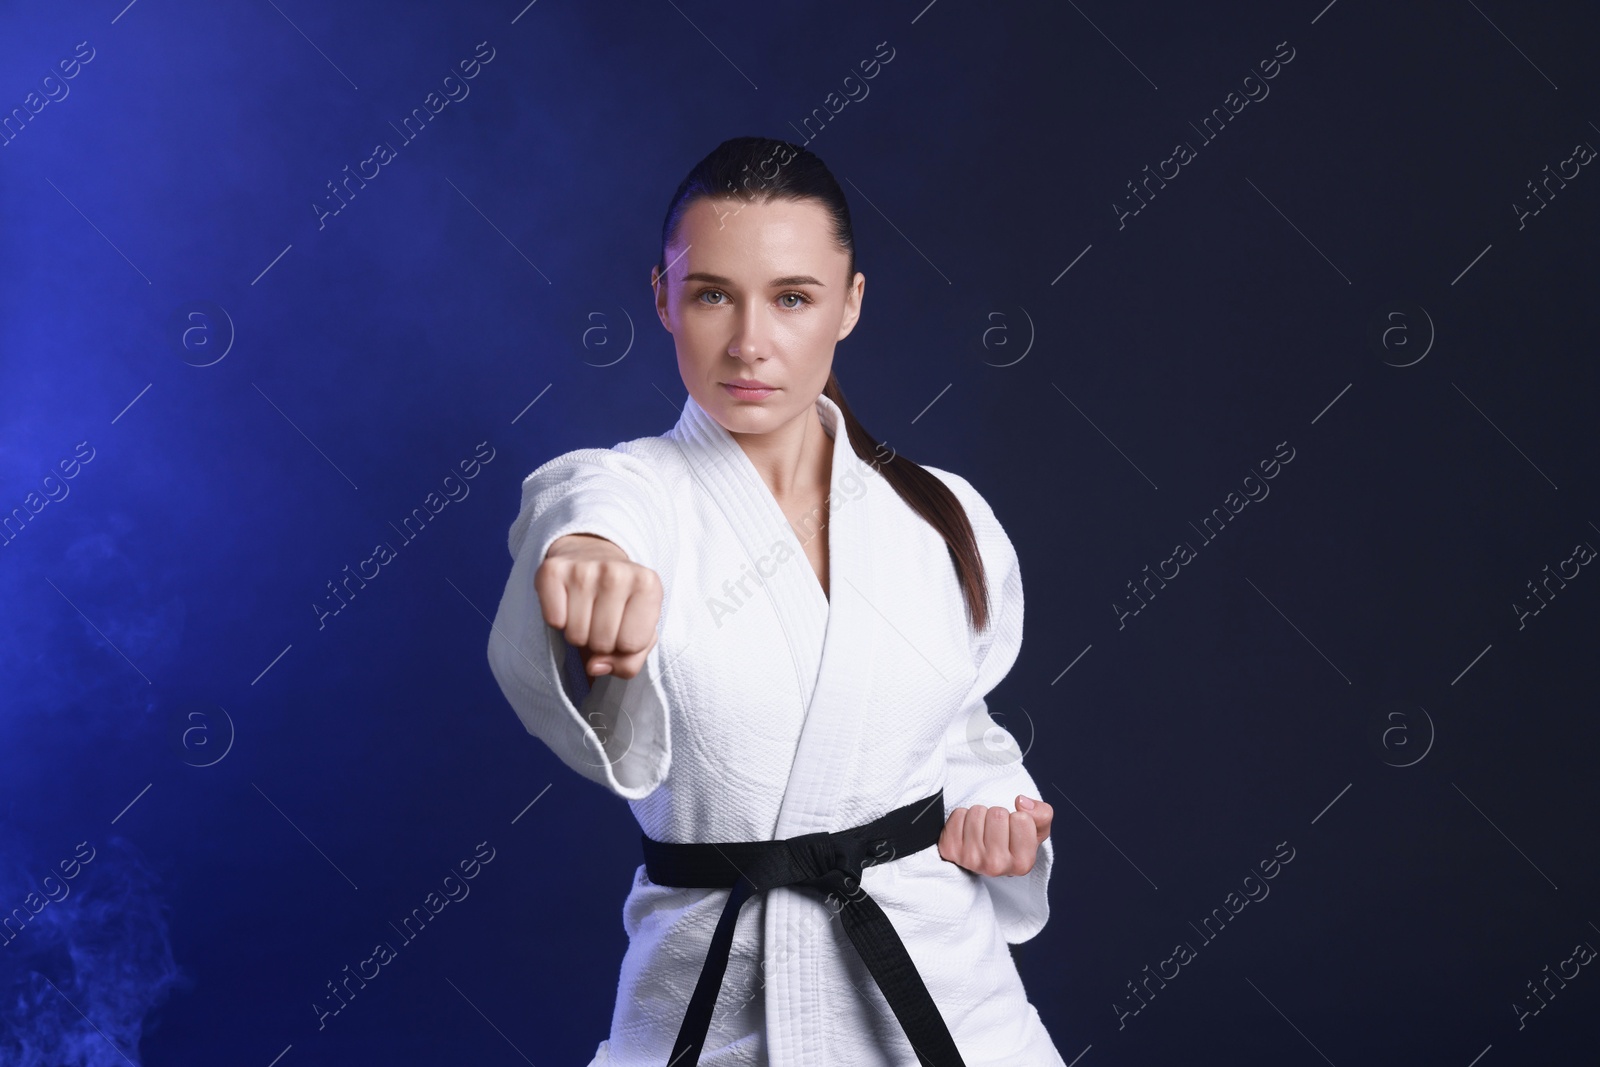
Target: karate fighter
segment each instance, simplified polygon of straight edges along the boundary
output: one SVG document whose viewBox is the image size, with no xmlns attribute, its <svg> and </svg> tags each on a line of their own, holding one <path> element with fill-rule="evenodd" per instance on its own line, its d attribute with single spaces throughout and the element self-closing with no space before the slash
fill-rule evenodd
<svg viewBox="0 0 1600 1067">
<path fill-rule="evenodd" d="M 732 138 L 695 166 L 670 201 L 651 285 L 689 397 L 669 433 L 560 454 L 527 475 L 508 543 L 514 562 L 487 645 L 490 668 L 522 723 L 572 769 L 630 802 L 644 853 L 622 911 L 628 939 L 610 1028 L 590 1067 L 1065 1066 L 1020 980 L 1007 945 L 1032 939 L 1048 920 L 1052 811 L 984 700 L 1016 661 L 1023 632 L 1023 590 L 1017 552 L 984 498 L 961 475 L 915 464 L 870 436 L 850 412 L 833 371 L 835 347 L 857 324 L 864 294 L 845 197 L 815 154 L 781 140 Z"/>
</svg>

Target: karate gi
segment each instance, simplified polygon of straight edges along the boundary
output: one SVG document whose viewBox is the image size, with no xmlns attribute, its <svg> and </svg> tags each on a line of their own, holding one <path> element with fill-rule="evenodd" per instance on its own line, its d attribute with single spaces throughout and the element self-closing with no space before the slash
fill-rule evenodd
<svg viewBox="0 0 1600 1067">
<path fill-rule="evenodd" d="M 522 723 L 573 770 L 626 799 L 644 834 L 664 843 L 767 840 L 853 827 L 943 788 L 946 811 L 981 804 L 1011 809 L 1018 793 L 1042 798 L 1013 737 L 988 714 L 985 697 L 1010 670 L 1021 647 L 1024 596 L 1016 551 L 987 503 L 962 476 L 928 467 L 964 505 L 986 567 L 992 621 L 980 634 L 971 627 L 946 543 L 849 444 L 838 405 L 820 395 L 815 408 L 831 440 L 832 466 L 827 527 L 831 591 L 826 595 L 781 507 L 735 439 L 691 397 L 669 433 L 555 456 L 524 479 L 520 512 L 508 535 L 514 562 L 487 645 L 491 670 Z M 739 913 L 732 952 L 699 1063 L 705 1067 L 917 1067 L 911 1044 L 823 896 L 803 887 L 778 887 L 750 898 Z M 1065 1067 L 1022 984 L 1006 943 L 1030 940 L 1046 923 L 1054 841 L 1045 839 L 1027 876 L 988 876 L 966 871 L 929 848 L 863 869 L 861 885 L 891 919 L 968 1066 Z M 655 886 L 640 865 L 622 910 L 628 938 L 611 1024 L 589 1067 L 665 1067 L 729 890 Z M 553 541 L 572 532 L 601 535 L 659 574 L 665 591 L 657 639 L 639 676 L 586 678 L 579 654 L 543 618 L 532 579 Z"/>
</svg>

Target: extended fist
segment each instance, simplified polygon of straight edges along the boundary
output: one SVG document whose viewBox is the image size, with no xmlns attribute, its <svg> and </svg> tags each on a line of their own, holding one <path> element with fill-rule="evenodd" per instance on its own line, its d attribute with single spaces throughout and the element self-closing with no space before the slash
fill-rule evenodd
<svg viewBox="0 0 1600 1067">
<path fill-rule="evenodd" d="M 592 677 L 612 673 L 621 678 L 634 678 L 643 668 L 649 652 L 655 646 L 663 596 L 661 580 L 654 570 L 633 562 L 618 545 L 592 534 L 569 534 L 554 541 L 534 576 L 534 585 L 546 623 L 562 631 L 567 642 L 580 650 L 586 672 Z"/>
<path fill-rule="evenodd" d="M 1017 810 L 1009 812 L 1003 807 L 974 806 L 953 809 L 937 844 L 941 857 L 977 874 L 988 875 L 1025 875 L 1033 868 L 1039 846 L 1049 835 L 1053 814 L 1052 805 L 1020 794 L 1016 799 Z"/>
</svg>

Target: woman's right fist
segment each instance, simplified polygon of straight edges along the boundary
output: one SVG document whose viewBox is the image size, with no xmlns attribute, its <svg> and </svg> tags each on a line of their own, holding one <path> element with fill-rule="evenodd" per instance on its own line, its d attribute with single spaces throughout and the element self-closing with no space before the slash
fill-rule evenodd
<svg viewBox="0 0 1600 1067">
<path fill-rule="evenodd" d="M 546 623 L 562 631 L 567 642 L 580 650 L 587 675 L 594 677 L 610 673 L 622 678 L 633 678 L 642 670 L 649 652 L 655 643 L 663 596 L 660 578 L 654 570 L 631 561 L 619 546 L 594 534 L 569 534 L 554 541 L 532 579 Z"/>
</svg>

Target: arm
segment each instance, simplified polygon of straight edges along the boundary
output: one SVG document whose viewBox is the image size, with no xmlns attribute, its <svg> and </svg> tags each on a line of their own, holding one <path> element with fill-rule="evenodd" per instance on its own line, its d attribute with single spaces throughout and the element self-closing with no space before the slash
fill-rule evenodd
<svg viewBox="0 0 1600 1067">
<path fill-rule="evenodd" d="M 959 475 L 938 471 L 967 511 L 985 566 L 991 609 L 990 626 L 972 636 L 977 675 L 959 714 L 945 734 L 947 769 L 945 802 L 952 810 L 980 805 L 1010 812 L 1020 796 L 1040 799 L 1043 795 L 1022 761 L 1022 753 L 1014 737 L 990 716 L 985 698 L 1009 672 L 1019 654 L 1022 639 L 1024 604 L 1020 565 L 1013 545 L 984 499 Z M 1047 890 L 1054 859 L 1053 841 L 1046 835 L 1038 843 L 1031 869 L 1020 875 L 978 875 L 989 890 L 1006 941 L 1017 944 L 1034 937 L 1045 924 L 1049 914 Z M 1048 834 L 1050 807 L 1042 803 L 1026 816 L 1043 833 Z M 1023 818 L 1013 812 L 1011 822 Z"/>
<path fill-rule="evenodd" d="M 580 655 L 546 619 L 533 578 L 548 554 L 602 538 L 628 559 L 656 571 L 666 585 L 676 539 L 670 507 L 652 467 L 636 456 L 616 449 L 582 449 L 556 457 L 523 480 L 521 510 L 510 531 L 507 544 L 514 562 L 493 623 L 487 650 L 490 667 L 502 691 L 528 732 L 540 738 L 569 768 L 626 799 L 640 799 L 654 791 L 665 778 L 670 762 L 670 726 L 659 678 L 658 645 L 650 650 L 644 669 L 631 679 L 605 675 L 589 681 Z"/>
</svg>

